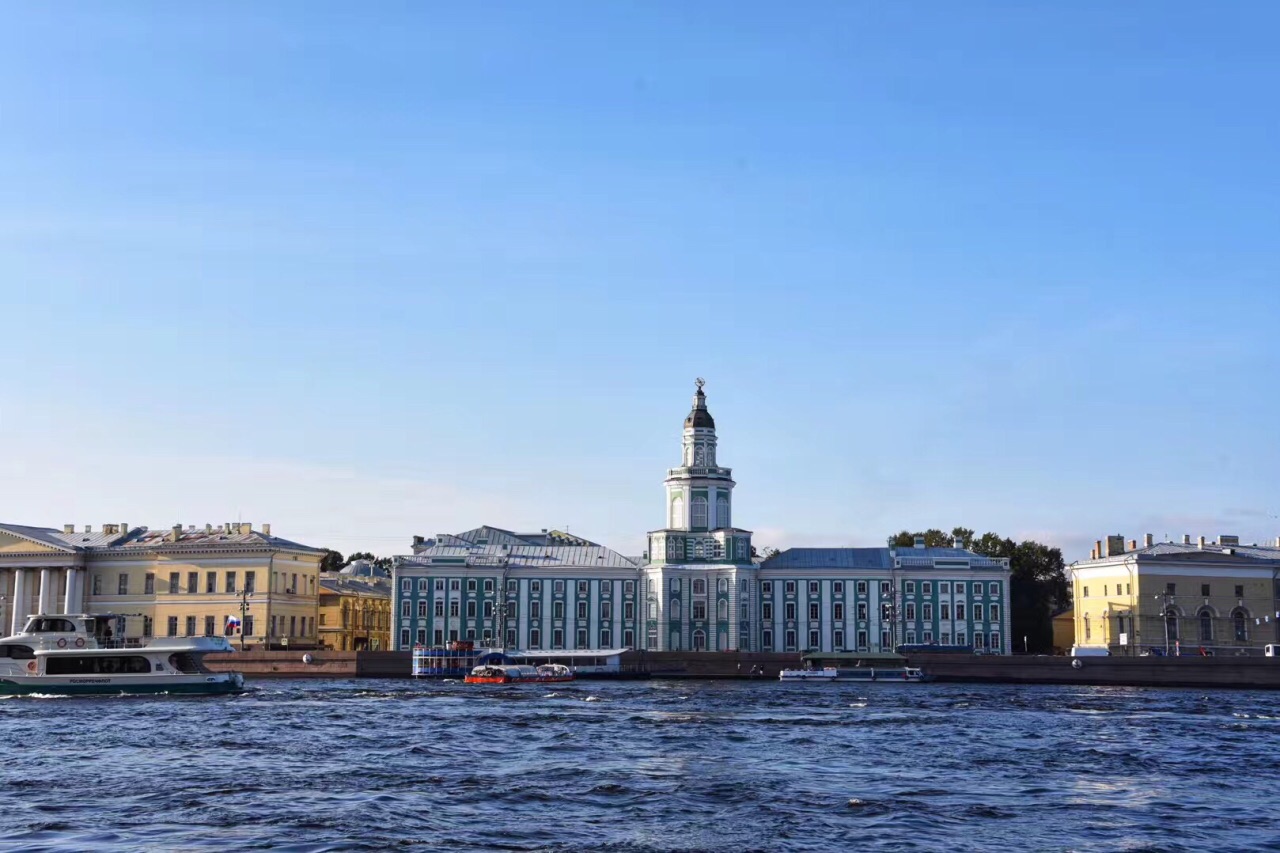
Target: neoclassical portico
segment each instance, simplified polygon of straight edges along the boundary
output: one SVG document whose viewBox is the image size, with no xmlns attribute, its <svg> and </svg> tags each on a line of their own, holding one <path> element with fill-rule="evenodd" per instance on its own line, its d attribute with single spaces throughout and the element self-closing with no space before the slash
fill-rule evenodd
<svg viewBox="0 0 1280 853">
<path fill-rule="evenodd" d="M 55 540 L 43 529 L 6 524 L 0 530 L 0 613 L 0 627 L 12 634 L 20 629 L 28 615 L 39 613 L 80 613 L 85 611 L 85 570 L 83 553 L 63 542 Z"/>
</svg>

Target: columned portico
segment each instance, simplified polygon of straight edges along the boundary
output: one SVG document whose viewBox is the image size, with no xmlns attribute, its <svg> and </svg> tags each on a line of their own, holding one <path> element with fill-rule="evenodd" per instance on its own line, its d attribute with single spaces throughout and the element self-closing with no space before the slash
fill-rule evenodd
<svg viewBox="0 0 1280 853">
<path fill-rule="evenodd" d="M 47 567 L 40 570 L 39 604 L 39 612 L 43 614 L 55 613 L 57 597 L 57 568 Z"/>
<path fill-rule="evenodd" d="M 29 571 L 25 569 L 17 569 L 12 572 L 14 579 L 14 590 L 11 605 L 11 617 L 10 634 L 16 634 L 24 625 L 28 607 L 28 599 L 30 595 L 30 588 L 28 582 Z"/>
</svg>

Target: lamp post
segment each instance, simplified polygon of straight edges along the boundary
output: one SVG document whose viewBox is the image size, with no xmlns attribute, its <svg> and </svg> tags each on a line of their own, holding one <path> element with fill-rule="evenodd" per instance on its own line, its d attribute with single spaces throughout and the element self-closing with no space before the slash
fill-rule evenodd
<svg viewBox="0 0 1280 853">
<path fill-rule="evenodd" d="M 1166 591 L 1154 597 L 1162 601 L 1162 608 L 1160 616 L 1164 625 L 1165 641 L 1165 656 L 1168 657 L 1170 652 L 1170 638 L 1168 616 L 1168 611 L 1173 600 L 1174 596 Z"/>
<path fill-rule="evenodd" d="M 245 639 L 246 617 L 249 608 L 248 599 L 253 597 L 253 593 L 245 589 L 239 594 L 240 602 L 240 644 L 242 653 L 245 649 Z"/>
</svg>

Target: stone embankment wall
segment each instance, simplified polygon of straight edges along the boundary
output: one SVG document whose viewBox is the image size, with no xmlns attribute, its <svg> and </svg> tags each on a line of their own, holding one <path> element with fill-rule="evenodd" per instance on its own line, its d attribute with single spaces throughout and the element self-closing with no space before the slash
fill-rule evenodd
<svg viewBox="0 0 1280 853">
<path fill-rule="evenodd" d="M 960 655 L 914 655 L 909 662 L 941 682 L 1053 684 L 1280 689 L 1280 658 L 1175 657 L 1167 658 L 1082 657 L 1077 668 L 1068 657 L 985 656 Z M 357 677 L 406 678 L 411 676 L 411 656 L 409 652 L 255 651 L 206 657 L 207 665 L 215 671 L 237 670 L 252 678 L 305 677 L 353 678 Z M 630 652 L 623 656 L 623 668 L 631 674 L 646 673 L 655 678 L 719 679 L 750 678 L 753 667 L 760 667 L 760 678 L 776 679 L 780 669 L 801 665 L 796 653 Z M 310 655 L 311 663 L 304 662 L 304 654 Z"/>
</svg>

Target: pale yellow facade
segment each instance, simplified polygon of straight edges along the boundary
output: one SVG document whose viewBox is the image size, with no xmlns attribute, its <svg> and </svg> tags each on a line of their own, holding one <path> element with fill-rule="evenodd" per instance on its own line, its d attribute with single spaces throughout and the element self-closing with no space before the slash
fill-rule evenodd
<svg viewBox="0 0 1280 853">
<path fill-rule="evenodd" d="M 1277 617 L 1277 574 L 1280 570 L 1280 548 L 1211 543 L 1157 543 L 1130 550 L 1113 541 L 1102 549 L 1105 555 L 1072 565 L 1074 643 L 1077 647 L 1106 648 L 1113 654 L 1139 654 L 1152 651 L 1187 654 L 1261 654 L 1265 645 L 1280 641 Z"/>
<path fill-rule="evenodd" d="M 391 588 L 388 581 L 380 582 L 349 578 L 326 572 L 321 580 L 319 603 L 319 639 L 322 646 L 339 651 L 377 651 L 391 649 Z"/>
<path fill-rule="evenodd" d="M 157 531 L 114 524 L 78 529 L 70 524 L 60 530 L 0 524 L 0 590 L 4 591 L 0 623 L 8 631 L 36 612 L 112 614 L 122 617 L 124 641 L 157 636 L 198 636 L 227 633 L 230 617 L 241 620 L 242 633 L 231 628 L 235 645 L 310 648 L 317 644 L 319 563 L 325 552 L 271 535 L 269 524 L 258 531 L 245 522 L 216 526 L 167 528 Z"/>
</svg>

